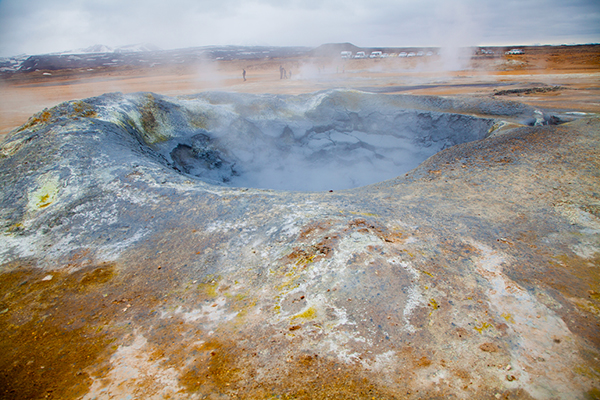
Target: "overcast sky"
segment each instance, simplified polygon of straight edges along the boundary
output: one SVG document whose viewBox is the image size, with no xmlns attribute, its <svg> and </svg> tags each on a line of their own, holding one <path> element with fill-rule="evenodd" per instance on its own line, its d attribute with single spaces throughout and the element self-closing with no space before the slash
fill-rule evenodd
<svg viewBox="0 0 600 400">
<path fill-rule="evenodd" d="M 211 45 L 261 45 L 282 46 L 295 45 L 315 47 L 324 43 L 349 42 L 362 47 L 390 46 L 444 46 L 600 43 L 600 0 L 282 0 L 0 0 L 0 56 L 9 56 L 23 53 L 38 54 L 76 49 L 101 44 L 113 47 L 141 43 L 150 43 L 164 49 Z"/>
</svg>

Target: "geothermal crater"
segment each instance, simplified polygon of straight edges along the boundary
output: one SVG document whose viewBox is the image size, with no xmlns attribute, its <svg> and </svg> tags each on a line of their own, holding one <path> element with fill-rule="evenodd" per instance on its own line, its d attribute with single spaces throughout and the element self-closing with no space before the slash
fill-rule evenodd
<svg viewBox="0 0 600 400">
<path fill-rule="evenodd" d="M 439 151 L 455 145 L 482 139 L 510 121 L 525 125 L 556 124 L 559 118 L 517 103 L 490 100 L 477 102 L 426 96 L 382 95 L 351 91 L 335 90 L 298 96 L 270 95 L 252 95 L 228 93 L 203 93 L 199 95 L 171 98 L 145 93 L 132 95 L 110 94 L 87 100 L 88 105 L 95 106 L 101 120 L 115 123 L 137 139 L 143 154 L 178 172 L 205 182 L 222 186 L 301 191 L 319 191 L 355 188 L 403 175 Z M 62 107 L 74 107 L 65 103 Z"/>
<path fill-rule="evenodd" d="M 452 398 L 497 399 L 598 398 L 600 288 L 599 119 L 591 115 L 561 126 L 527 126 L 554 123 L 556 117 L 521 104 L 489 98 L 469 99 L 377 95 L 348 91 L 333 91 L 300 96 L 249 95 L 218 93 L 172 98 L 148 94 L 113 94 L 64 103 L 35 115 L 0 145 L 0 397 L 14 399 L 175 398 L 416 399 Z M 355 189 L 321 193 L 298 190 L 327 190 L 362 185 L 399 175 L 437 151 L 416 168 L 395 179 Z M 293 192 L 256 189 L 247 186 L 297 190 Z"/>
<path fill-rule="evenodd" d="M 410 97 L 390 97 L 354 92 L 333 91 L 319 94 L 293 97 L 279 96 L 252 96 L 236 94 L 213 93 L 184 98 L 178 101 L 147 95 L 137 107 L 140 114 L 136 133 L 164 164 L 180 172 L 210 183 L 235 187 L 246 187 L 301 191 L 317 191 L 353 188 L 393 178 L 407 172 L 435 153 L 451 146 L 484 138 L 490 133 L 495 119 L 455 113 L 429 110 L 426 104 L 411 104 Z"/>
</svg>

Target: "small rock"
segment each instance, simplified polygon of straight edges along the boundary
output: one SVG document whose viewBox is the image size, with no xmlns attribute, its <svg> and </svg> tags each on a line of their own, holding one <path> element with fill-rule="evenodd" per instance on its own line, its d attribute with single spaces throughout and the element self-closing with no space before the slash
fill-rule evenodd
<svg viewBox="0 0 600 400">
<path fill-rule="evenodd" d="M 497 352 L 499 348 L 498 347 L 496 344 L 488 342 L 482 344 L 478 347 L 483 351 L 486 352 Z"/>
<path fill-rule="evenodd" d="M 53 276 L 52 275 L 48 275 L 46 276 L 41 280 L 44 281 L 49 281 L 53 279 Z"/>
</svg>

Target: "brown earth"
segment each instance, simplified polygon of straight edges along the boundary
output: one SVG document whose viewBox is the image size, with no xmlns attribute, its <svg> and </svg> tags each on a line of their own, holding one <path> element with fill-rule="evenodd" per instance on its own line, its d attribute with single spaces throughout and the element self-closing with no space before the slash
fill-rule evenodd
<svg viewBox="0 0 600 400">
<path fill-rule="evenodd" d="M 190 94 L 211 90 L 257 93 L 298 94 L 334 88 L 351 88 L 369 91 L 430 95 L 491 96 L 497 91 L 508 89 L 555 86 L 559 85 L 561 90 L 508 95 L 514 100 L 545 108 L 565 109 L 595 113 L 600 112 L 600 45 L 580 46 L 552 46 L 524 47 L 524 55 L 505 55 L 502 49 L 494 49 L 497 54 L 449 58 L 436 55 L 426 57 L 344 60 L 339 58 L 315 57 L 220 61 L 207 61 L 189 66 L 167 66 L 141 69 L 125 68 L 116 69 L 40 71 L 0 76 L 0 139 L 13 129 L 25 123 L 32 114 L 67 100 L 82 99 L 116 91 L 126 93 L 146 91 L 172 96 Z M 293 74 L 291 79 L 279 79 L 280 64 Z M 242 68 L 247 70 L 247 82 L 242 81 Z"/>
</svg>

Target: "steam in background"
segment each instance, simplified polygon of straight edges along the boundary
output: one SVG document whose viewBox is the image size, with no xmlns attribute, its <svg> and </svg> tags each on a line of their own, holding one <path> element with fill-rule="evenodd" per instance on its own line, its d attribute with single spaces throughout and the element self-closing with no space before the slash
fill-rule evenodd
<svg viewBox="0 0 600 400">
<path fill-rule="evenodd" d="M 596 0 L 527 0 L 523 1 L 465 0 L 460 1 L 430 0 L 415 2 L 411 0 L 317 0 L 308 1 L 286 0 L 257 0 L 250 2 L 238 0 L 208 1 L 186 0 L 155 1 L 141 0 L 120 1 L 114 0 L 93 1 L 59 0 L 50 2 L 41 0 L 1 0 L 0 5 L 0 56 L 12 56 L 23 53 L 40 54 L 78 49 L 100 44 L 115 47 L 138 43 L 151 43 L 163 49 L 232 44 L 241 45 L 304 46 L 315 47 L 323 43 L 350 42 L 362 47 L 377 46 L 413 46 L 442 47 L 452 59 L 458 48 L 475 45 L 557 44 L 600 42 L 600 3 Z"/>
</svg>

